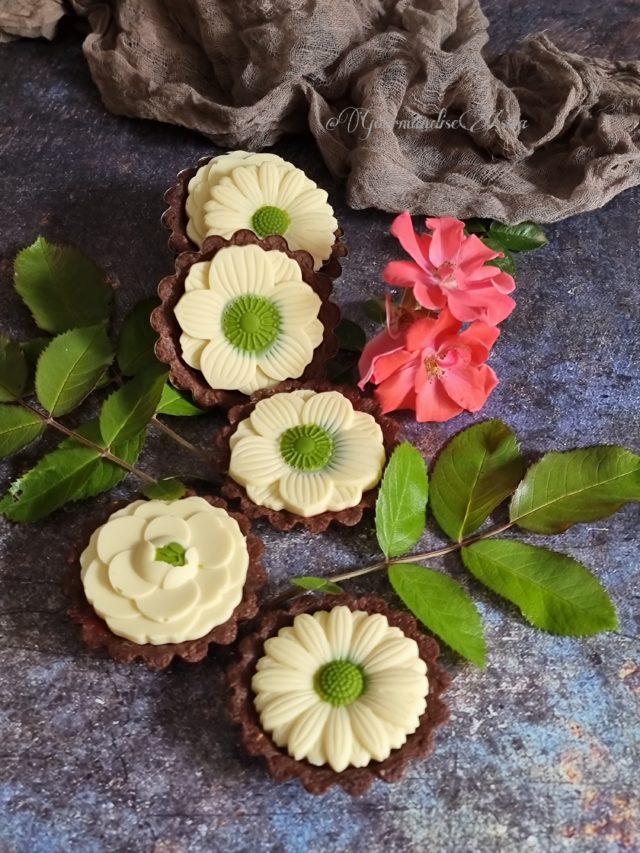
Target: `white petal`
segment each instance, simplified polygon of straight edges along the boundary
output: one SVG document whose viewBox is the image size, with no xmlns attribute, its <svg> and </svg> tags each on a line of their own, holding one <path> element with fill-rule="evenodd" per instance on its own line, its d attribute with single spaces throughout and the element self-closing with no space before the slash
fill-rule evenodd
<svg viewBox="0 0 640 853">
<path fill-rule="evenodd" d="M 184 333 L 182 333 L 179 340 L 182 359 L 186 364 L 195 369 L 199 370 L 202 354 L 209 341 L 198 339 Z"/>
<path fill-rule="evenodd" d="M 327 507 L 331 511 L 340 511 L 357 505 L 362 498 L 362 487 L 345 483 L 335 482 L 334 479 L 332 495 Z"/>
<path fill-rule="evenodd" d="M 271 484 L 287 472 L 287 467 L 280 454 L 277 439 L 258 436 L 248 436 L 236 443 L 232 450 L 229 468 L 229 473 L 232 478 L 242 485 L 253 484 Z"/>
<path fill-rule="evenodd" d="M 193 290 L 205 290 L 209 288 L 209 282 L 208 278 L 210 262 L 199 262 L 192 265 L 189 269 L 185 282 L 185 292 L 189 292 Z"/>
<path fill-rule="evenodd" d="M 282 175 L 278 189 L 278 194 L 276 202 L 277 206 L 288 211 L 295 209 L 295 206 L 298 199 L 311 189 L 312 190 L 317 186 L 308 179 L 302 170 L 295 168 Z"/>
<path fill-rule="evenodd" d="M 349 400 L 337 391 L 330 391 L 318 393 L 307 401 L 302 411 L 302 422 L 318 424 L 332 432 L 349 429 L 353 418 L 353 407 Z"/>
<path fill-rule="evenodd" d="M 236 187 L 240 190 L 244 197 L 248 199 L 254 208 L 257 209 L 265 205 L 264 195 L 258 181 L 257 172 L 257 167 L 249 167 L 243 165 L 234 169 L 231 173 L 231 178 Z"/>
<path fill-rule="evenodd" d="M 331 652 L 325 631 L 324 631 L 316 618 L 309 614 L 300 614 L 294 619 L 293 630 L 298 641 L 312 654 L 317 657 L 320 663 L 325 663 L 331 660 Z"/>
<path fill-rule="evenodd" d="M 209 569 L 225 565 L 232 557 L 236 549 L 236 545 L 230 527 L 237 524 L 234 519 L 228 517 L 224 525 L 219 519 L 206 511 L 192 516 L 188 519 L 187 524 L 190 530 L 191 542 L 197 551 L 199 564 Z"/>
<path fill-rule="evenodd" d="M 260 188 L 263 200 L 261 205 L 278 206 L 278 197 L 281 180 L 285 179 L 287 174 L 291 174 L 289 170 L 285 172 L 276 164 L 272 162 L 264 162 L 257 169 L 257 178 Z"/>
<path fill-rule="evenodd" d="M 382 761 L 387 758 L 391 750 L 386 726 L 382 722 L 367 705 L 357 701 L 347 707 L 354 737 L 370 755 L 375 761 Z"/>
<path fill-rule="evenodd" d="M 143 519 L 136 516 L 124 516 L 109 521 L 101 527 L 96 540 L 96 549 L 98 557 L 103 563 L 108 564 L 118 552 L 132 549 L 142 541 L 147 522 Z"/>
<path fill-rule="evenodd" d="M 239 390 L 249 382 L 255 376 L 256 364 L 256 358 L 254 354 L 241 351 L 232 346 L 224 337 L 220 336 L 217 340 L 209 342 L 200 356 L 200 369 L 207 383 L 214 389 L 229 390 Z"/>
<path fill-rule="evenodd" d="M 275 694 L 287 693 L 291 691 L 308 690 L 308 679 L 303 673 L 285 666 L 258 670 L 252 678 L 252 688 L 254 692 L 263 691 Z"/>
<path fill-rule="evenodd" d="M 248 245 L 246 246 L 229 246 L 219 251 L 212 260 L 209 275 L 209 280 L 212 291 L 218 291 L 224 294 L 227 299 L 237 297 L 247 293 L 268 296 L 272 294 L 274 287 L 274 279 L 273 268 L 268 259 L 268 253 L 257 245 Z"/>
<path fill-rule="evenodd" d="M 323 740 L 324 729 L 332 707 L 327 703 L 318 701 L 318 703 L 302 713 L 291 728 L 288 739 L 288 751 L 296 760 L 300 760 L 313 750 L 316 743 Z"/>
<path fill-rule="evenodd" d="M 309 517 L 324 512 L 331 497 L 333 488 L 331 478 L 323 471 L 311 473 L 291 471 L 280 479 L 280 494 L 287 509 L 296 514 L 305 517 Z"/>
<path fill-rule="evenodd" d="M 323 742 L 328 762 L 336 772 L 341 772 L 349 765 L 353 744 L 353 738 L 349 714 L 345 707 L 331 708 L 324 731 Z"/>
<path fill-rule="evenodd" d="M 290 638 L 279 636 L 268 638 L 264 645 L 264 651 L 271 658 L 281 664 L 308 674 L 311 687 L 314 673 L 319 667 L 320 663 L 315 655 L 306 650 L 300 643 Z"/>
<path fill-rule="evenodd" d="M 360 486 L 363 491 L 371 488 L 378 483 L 381 477 L 386 458 L 383 445 L 371 437 L 359 435 L 352 435 L 350 431 L 344 432 L 340 431 L 335 435 L 333 454 L 329 468 L 331 475 L 337 483 L 343 483 Z"/>
<path fill-rule="evenodd" d="M 194 581 L 188 581 L 181 586 L 170 590 L 159 589 L 141 599 L 137 602 L 139 610 L 152 621 L 166 622 L 183 617 L 187 614 L 197 605 L 200 598 L 200 592 Z"/>
<path fill-rule="evenodd" d="M 282 328 L 278 338 L 269 349 L 257 357 L 257 362 L 260 368 L 267 376 L 279 381 L 289 378 L 298 378 L 313 358 L 313 348 L 307 335 L 301 329 L 286 331 Z"/>
<path fill-rule="evenodd" d="M 138 565 L 132 560 L 132 551 L 124 551 L 114 556 L 108 567 L 108 573 L 109 581 L 115 592 L 131 599 L 144 596 L 156 590 L 158 585 L 145 580 L 138 572 Z"/>
<path fill-rule="evenodd" d="M 198 571 L 195 581 L 200 590 L 200 606 L 209 608 L 216 604 L 230 586 L 230 573 L 228 568 L 205 568 Z"/>
<path fill-rule="evenodd" d="M 191 542 L 191 536 L 189 528 L 184 519 L 171 515 L 163 515 L 149 521 L 144 533 L 144 538 L 158 548 L 162 547 L 172 542 L 176 542 L 186 548 Z"/>
<path fill-rule="evenodd" d="M 181 586 L 188 581 L 195 580 L 198 576 L 198 567 L 192 563 L 188 563 L 183 566 L 173 566 L 169 565 L 166 573 L 162 582 L 162 588 L 167 590 L 176 588 Z"/>
<path fill-rule="evenodd" d="M 98 615 L 104 618 L 110 617 L 131 618 L 138 615 L 138 611 L 133 603 L 128 599 L 113 591 L 109 578 L 107 566 L 95 561 L 89 565 L 84 573 L 83 580 L 84 589 L 87 600 L 92 604 Z"/>
<path fill-rule="evenodd" d="M 192 496 L 174 501 L 149 500 L 137 502 L 134 515 L 144 518 L 155 518 L 159 516 L 172 516 L 185 519 L 198 512 L 208 511 L 214 513 L 222 511 L 217 508 L 211 506 L 204 498 L 196 496 Z"/>
<path fill-rule="evenodd" d="M 350 660 L 350 648 L 353 626 L 351 611 L 346 606 L 336 606 L 331 609 L 327 621 L 327 638 L 334 658 L 338 660 Z"/>
<path fill-rule="evenodd" d="M 303 283 L 302 272 L 298 263 L 294 260 L 278 250 L 270 250 L 267 254 L 273 270 L 276 286 L 281 282 L 293 282 L 298 284 Z"/>
<path fill-rule="evenodd" d="M 271 697 L 259 708 L 261 721 L 264 728 L 269 731 L 293 722 L 299 716 L 318 702 L 318 696 L 312 691 L 299 691 Z"/>
<path fill-rule="evenodd" d="M 229 240 L 237 230 L 251 229 L 251 221 L 252 209 L 248 201 L 246 208 L 240 211 L 231 210 L 214 202 L 206 202 L 203 214 L 203 231 L 205 236 L 217 235 Z M 212 210 L 208 209 L 210 205 L 213 205 Z"/>
<path fill-rule="evenodd" d="M 389 629 L 387 618 L 381 614 L 371 614 L 365 619 L 358 622 L 354 627 L 351 650 L 351 661 L 361 664 L 367 655 L 376 648 L 386 635 Z"/>
<path fill-rule="evenodd" d="M 234 213 L 250 217 L 255 208 L 254 204 L 241 191 L 230 176 L 225 176 L 220 179 L 216 185 L 210 188 L 210 200 L 204 204 L 205 216 L 205 223 L 209 228 L 209 214 L 225 211 L 230 214 Z"/>
<path fill-rule="evenodd" d="M 250 417 L 249 421 L 255 432 L 262 436 L 278 437 L 287 429 L 300 423 L 300 414 L 305 402 L 298 396 L 288 393 L 279 393 L 258 402 Z"/>
<path fill-rule="evenodd" d="M 415 709 L 407 703 L 406 696 L 383 693 L 373 695 L 368 688 L 357 701 L 367 706 L 381 720 L 388 722 L 393 726 L 406 730 L 410 729 L 415 719 Z"/>
<path fill-rule="evenodd" d="M 209 340 L 220 335 L 222 312 L 224 308 L 224 300 L 217 294 L 210 290 L 193 290 L 183 295 L 178 302 L 174 310 L 177 320 L 182 330 L 191 336 L 201 340 Z"/>
<path fill-rule="evenodd" d="M 284 509 L 284 504 L 280 496 L 278 482 L 264 485 L 246 485 L 245 489 L 250 500 L 255 504 L 259 506 L 264 506 L 279 511 Z"/>
<path fill-rule="evenodd" d="M 380 672 L 386 669 L 392 670 L 403 667 L 414 662 L 419 657 L 417 644 L 413 639 L 406 637 L 396 638 L 392 637 L 382 642 L 368 654 L 363 662 L 368 674 Z"/>
<path fill-rule="evenodd" d="M 286 330 L 299 329 L 311 323 L 318 315 L 321 305 L 320 297 L 306 283 L 291 281 L 287 281 L 276 284 L 274 292 L 271 298 L 280 311 L 281 319 L 281 327 Z"/>
<path fill-rule="evenodd" d="M 370 672 L 366 669 L 367 675 L 367 694 L 377 697 L 385 693 L 409 696 L 425 696 L 428 690 L 427 678 L 422 674 L 406 668 Z"/>
<path fill-rule="evenodd" d="M 138 613 L 137 618 L 131 619 L 109 618 L 107 622 L 112 632 L 138 644 L 145 644 L 162 645 L 168 643 L 181 642 L 191 639 L 196 639 L 203 634 L 192 633 L 194 624 L 198 616 L 197 610 L 185 613 L 182 617 L 160 623 L 152 619 L 147 618 Z"/>
</svg>

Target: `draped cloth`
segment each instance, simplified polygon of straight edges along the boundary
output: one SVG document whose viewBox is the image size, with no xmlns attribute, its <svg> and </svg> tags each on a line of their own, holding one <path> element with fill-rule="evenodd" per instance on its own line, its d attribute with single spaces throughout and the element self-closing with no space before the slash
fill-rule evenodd
<svg viewBox="0 0 640 853">
<path fill-rule="evenodd" d="M 622 190 L 640 183 L 640 62 L 588 58 L 558 49 L 544 34 L 527 39 L 520 47 L 489 60 L 484 58 L 489 26 L 477 0 L 129 0 L 72 0 L 73 11 L 89 23 L 83 50 L 106 107 L 114 113 L 169 122 L 198 130 L 220 147 L 259 150 L 274 144 L 285 134 L 309 129 L 329 170 L 346 182 L 347 202 L 353 207 L 441 215 L 492 217 L 509 224 L 528 219 L 546 223 L 601 206 Z M 0 30 L 9 35 L 53 35 L 52 23 L 65 12 L 61 0 L 0 0 Z"/>
</svg>

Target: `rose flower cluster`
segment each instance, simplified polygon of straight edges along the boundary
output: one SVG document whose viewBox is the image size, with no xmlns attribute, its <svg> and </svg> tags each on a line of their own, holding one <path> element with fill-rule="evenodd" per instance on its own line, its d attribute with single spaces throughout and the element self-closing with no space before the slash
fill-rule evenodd
<svg viewBox="0 0 640 853">
<path fill-rule="evenodd" d="M 366 345 L 359 362 L 360 387 L 373 382 L 376 396 L 384 413 L 405 408 L 415 410 L 417 421 L 446 421 L 466 410 L 474 413 L 481 408 L 498 382 L 497 374 L 485 363 L 499 334 L 498 325 L 514 310 L 515 302 L 509 294 L 516 288 L 513 277 L 489 262 L 504 255 L 489 248 L 475 235 L 464 235 L 464 222 L 449 217 L 425 219 L 430 233 L 416 234 L 409 212 L 404 212 L 394 220 L 390 230 L 413 260 L 393 261 L 384 268 L 383 277 L 388 285 L 405 289 L 401 305 L 394 304 L 389 293 L 386 298 L 386 328 Z"/>
</svg>

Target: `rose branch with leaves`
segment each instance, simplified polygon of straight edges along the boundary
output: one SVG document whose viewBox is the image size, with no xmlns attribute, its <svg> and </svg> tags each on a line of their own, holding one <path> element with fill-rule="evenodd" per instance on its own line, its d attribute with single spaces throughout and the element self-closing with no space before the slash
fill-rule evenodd
<svg viewBox="0 0 640 853">
<path fill-rule="evenodd" d="M 558 534 L 574 524 L 606 517 L 627 502 L 640 500 L 640 457 L 622 447 L 599 446 L 545 455 L 527 470 L 514 435 L 500 420 L 476 424 L 455 436 L 438 456 L 429 476 L 421 454 L 406 442 L 396 449 L 387 466 L 376 505 L 376 532 L 384 558 L 375 564 L 327 578 L 304 577 L 292 579 L 297 589 L 341 593 L 340 583 L 374 572 L 385 571 L 395 592 L 424 625 L 465 658 L 483 666 L 486 656 L 481 620 L 473 601 L 456 581 L 444 573 L 418 564 L 458 552 L 465 566 L 478 581 L 516 605 L 532 625 L 557 634 L 580 636 L 617 628 L 617 619 L 610 598 L 589 570 L 567 555 L 502 536 L 512 528 L 543 534 Z M 43 334 L 21 343 L 0 335 L 0 458 L 12 456 L 37 440 L 48 427 L 65 436 L 58 446 L 12 483 L 0 503 L 0 510 L 11 522 L 39 521 L 66 503 L 90 498 L 114 488 L 129 472 L 142 481 L 145 496 L 170 500 L 181 497 L 186 487 L 172 474 L 158 481 L 136 466 L 149 428 L 158 429 L 211 466 L 210 456 L 167 426 L 158 416 L 200 416 L 201 410 L 167 383 L 167 372 L 155 361 L 149 315 L 157 301 L 148 298 L 134 308 L 123 324 L 115 341 L 109 333 L 113 293 L 102 271 L 80 252 L 39 239 L 15 258 L 15 287 Z M 428 551 L 409 554 L 425 531 L 427 507 L 452 544 Z M 343 354 L 358 354 L 365 342 L 358 325 L 345 321 L 339 331 Z M 73 429 L 63 420 L 95 393 L 99 401 L 99 414 Z M 521 231 L 504 237 L 503 247 L 531 249 L 514 240 L 540 242 L 539 232 L 528 235 Z M 490 515 L 511 496 L 508 521 L 495 527 L 484 527 Z M 476 226 L 497 240 L 497 227 L 481 223 Z"/>
</svg>

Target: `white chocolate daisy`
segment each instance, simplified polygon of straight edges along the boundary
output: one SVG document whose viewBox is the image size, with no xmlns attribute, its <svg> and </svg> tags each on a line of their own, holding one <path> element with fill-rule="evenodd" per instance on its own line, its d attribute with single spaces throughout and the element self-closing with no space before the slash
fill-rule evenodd
<svg viewBox="0 0 640 853">
<path fill-rule="evenodd" d="M 235 390 L 248 394 L 290 378 L 299 378 L 313 359 L 314 350 L 323 341 L 324 327 L 318 317 L 322 300 L 303 279 L 299 265 L 280 251 L 266 251 L 255 245 L 223 247 L 210 262 L 195 263 L 191 268 L 185 282 L 185 292 L 175 307 L 175 314 L 182 331 L 180 342 L 183 361 L 200 371 L 212 389 Z"/>
<path fill-rule="evenodd" d="M 272 162 L 294 170 L 295 166 L 277 155 L 268 153 L 253 153 L 238 150 L 214 157 L 207 163 L 199 168 L 189 183 L 186 204 L 186 211 L 188 219 L 186 231 L 189 237 L 197 246 L 201 247 L 207 235 L 207 228 L 204 220 L 205 210 L 205 203 L 210 200 L 212 189 L 222 177 L 229 175 L 233 169 L 241 165 L 258 166 L 265 162 Z"/>
<path fill-rule="evenodd" d="M 291 250 L 304 249 L 313 256 L 316 270 L 330 257 L 338 224 L 325 191 L 321 189 L 298 168 L 274 155 L 250 155 L 243 152 L 234 152 L 220 158 L 201 168 L 190 182 L 186 209 L 189 220 L 186 233 L 200 246 L 208 235 L 219 235 L 228 240 L 237 230 L 249 229 L 261 238 L 276 234 L 285 237 Z"/>
<path fill-rule="evenodd" d="M 264 644 L 265 654 L 257 663 L 252 686 L 261 723 L 278 747 L 285 748 L 295 760 L 305 759 L 314 766 L 328 765 L 338 773 L 350 766 L 365 767 L 373 760 L 382 762 L 417 729 L 425 709 L 429 689 L 426 664 L 420 657 L 417 642 L 389 624 L 385 615 L 350 610 L 344 606 L 337 606 L 328 611 L 297 615 L 292 626 L 282 629 Z"/>
<path fill-rule="evenodd" d="M 230 440 L 231 455 L 228 475 L 245 488 L 249 498 L 256 504 L 279 510 L 285 509 L 306 518 L 327 511 L 339 511 L 359 504 L 363 491 L 373 488 L 379 481 L 385 462 L 382 429 L 370 414 L 355 410 L 349 400 L 338 391 L 318 392 L 310 390 L 298 390 L 292 392 L 276 394 L 258 402 L 250 417 L 240 422 Z"/>
<path fill-rule="evenodd" d="M 201 497 L 191 497 L 173 502 L 139 500 L 112 514 L 108 520 L 94 532 L 80 558 L 81 576 L 86 598 L 113 633 L 138 644 L 166 644 L 199 639 L 228 620 L 241 600 L 249 563 L 247 544 L 237 522 L 222 509 L 212 506 Z"/>
</svg>

